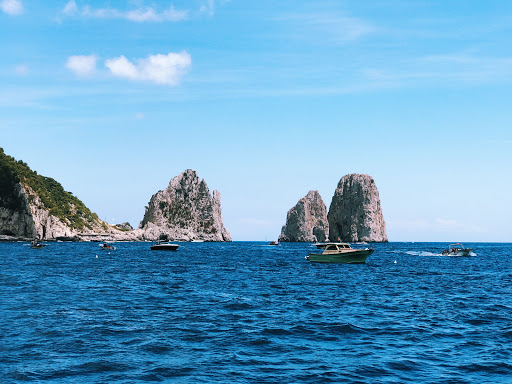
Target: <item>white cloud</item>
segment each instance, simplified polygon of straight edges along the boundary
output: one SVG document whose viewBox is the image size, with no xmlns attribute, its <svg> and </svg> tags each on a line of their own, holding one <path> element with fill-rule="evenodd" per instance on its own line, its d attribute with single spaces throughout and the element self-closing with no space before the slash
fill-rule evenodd
<svg viewBox="0 0 512 384">
<path fill-rule="evenodd" d="M 171 85 L 178 85 L 182 75 L 187 71 L 191 64 L 191 57 L 186 51 L 179 53 L 170 53 L 166 55 L 161 54 L 153 55 L 143 59 L 136 59 L 133 63 L 124 56 L 119 57 L 106 60 L 105 65 L 111 72 L 115 76 L 135 80 L 150 81 L 158 84 Z"/>
<path fill-rule="evenodd" d="M 84 17 L 102 19 L 122 19 L 135 22 L 162 22 L 169 21 L 174 22 L 187 19 L 188 15 L 188 11 L 181 11 L 177 10 L 171 5 L 170 7 L 159 12 L 151 7 L 143 7 L 126 11 L 113 8 L 93 8 L 87 5 L 79 8 L 74 0 L 70 0 L 60 12 L 61 16 L 71 16 L 78 15 Z"/>
<path fill-rule="evenodd" d="M 1 1 L 0 2 L 0 9 L 4 12 L 10 15 L 19 15 L 23 13 L 23 5 L 20 0 L 3 0 Z"/>
<path fill-rule="evenodd" d="M 77 75 L 80 76 L 89 76 L 93 74 L 96 70 L 96 65 L 97 57 L 94 55 L 78 55 L 74 56 L 70 56 L 66 63 L 66 67 Z"/>
</svg>

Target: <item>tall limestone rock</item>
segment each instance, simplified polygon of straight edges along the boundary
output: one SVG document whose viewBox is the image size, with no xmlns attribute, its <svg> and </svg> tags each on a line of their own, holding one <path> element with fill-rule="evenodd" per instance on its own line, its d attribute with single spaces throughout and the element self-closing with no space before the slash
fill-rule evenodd
<svg viewBox="0 0 512 384">
<path fill-rule="evenodd" d="M 326 207 L 318 191 L 309 191 L 307 195 L 301 199 L 295 206 L 288 211 L 286 222 L 279 237 L 279 241 L 286 242 L 322 242 L 326 240 L 329 230 Z"/>
<path fill-rule="evenodd" d="M 329 224 L 329 238 L 334 241 L 339 237 L 342 241 L 349 242 L 357 242 L 361 241 L 374 242 L 387 242 L 386 227 L 382 212 L 378 191 L 374 180 L 371 176 L 362 174 L 351 174 L 343 177 L 339 182 L 332 200 L 327 217 Z"/>
<path fill-rule="evenodd" d="M 82 240 L 97 240 L 104 239 L 106 235 L 112 239 L 135 239 L 134 234 L 127 234 L 115 228 L 100 220 L 97 215 L 89 210 L 79 199 L 69 192 L 65 191 L 61 184 L 51 178 L 42 176 L 33 171 L 22 161 L 17 161 L 12 157 L 5 154 L 2 148 L 0 148 L 0 236 L 16 238 L 37 238 L 47 240 L 63 238 Z"/>
<path fill-rule="evenodd" d="M 152 196 L 146 209 L 144 217 L 139 227 L 145 239 L 156 240 L 163 236 L 174 240 L 231 241 L 231 236 L 224 226 L 222 221 L 220 192 L 214 190 L 212 196 L 204 179 L 200 180 L 195 171 L 189 169 L 172 179 L 166 189 L 158 192 Z"/>
</svg>

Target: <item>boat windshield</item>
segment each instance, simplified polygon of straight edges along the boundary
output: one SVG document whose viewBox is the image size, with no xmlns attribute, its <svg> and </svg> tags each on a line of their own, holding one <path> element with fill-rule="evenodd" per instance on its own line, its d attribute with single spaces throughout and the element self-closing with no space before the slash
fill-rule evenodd
<svg viewBox="0 0 512 384">
<path fill-rule="evenodd" d="M 334 251 L 342 249 L 350 249 L 350 245 L 345 243 L 339 243 L 337 244 L 327 244 L 324 249 L 327 251 Z"/>
</svg>

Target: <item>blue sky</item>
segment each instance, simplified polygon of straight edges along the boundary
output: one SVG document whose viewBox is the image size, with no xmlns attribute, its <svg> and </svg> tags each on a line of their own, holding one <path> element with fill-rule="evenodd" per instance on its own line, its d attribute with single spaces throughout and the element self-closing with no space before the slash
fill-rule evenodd
<svg viewBox="0 0 512 384">
<path fill-rule="evenodd" d="M 9 154 L 24 161 L 41 174 L 55 178 L 107 222 L 128 221 L 136 227 L 152 194 L 166 187 L 170 179 L 188 168 L 195 169 L 211 188 L 221 191 L 224 222 L 235 240 L 268 240 L 277 238 L 290 208 L 311 189 L 319 190 L 328 207 L 339 179 L 350 172 L 372 174 L 378 186 L 390 241 L 512 241 L 511 169 L 512 1 L 314 1 L 121 1 L 93 0 L 56 1 L 0 0 L 0 146 Z"/>
</svg>

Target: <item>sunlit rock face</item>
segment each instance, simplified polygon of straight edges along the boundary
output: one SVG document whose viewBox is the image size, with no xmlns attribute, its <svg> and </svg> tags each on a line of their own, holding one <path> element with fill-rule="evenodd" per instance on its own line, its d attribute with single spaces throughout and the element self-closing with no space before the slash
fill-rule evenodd
<svg viewBox="0 0 512 384">
<path fill-rule="evenodd" d="M 286 222 L 279 237 L 279 241 L 284 242 L 322 242 L 326 240 L 329 231 L 328 226 L 326 206 L 323 201 L 318 191 L 310 191 L 306 196 L 299 200 L 297 204 L 288 211 Z"/>
<path fill-rule="evenodd" d="M 343 177 L 339 182 L 333 197 L 331 203 L 327 217 L 329 224 L 329 238 L 333 241 L 339 239 L 346 242 L 387 242 L 386 224 L 383 217 L 378 190 L 374 180 L 371 176 L 363 174 L 351 174 Z"/>
<path fill-rule="evenodd" d="M 163 238 L 188 241 L 194 240 L 213 241 L 231 241 L 231 236 L 223 225 L 221 209 L 221 197 L 219 192 L 214 190 L 211 195 L 205 180 L 200 180 L 195 171 L 189 169 L 172 179 L 166 189 L 158 192 L 152 196 L 146 209 L 144 217 L 139 226 L 144 238 L 148 240 L 157 240 Z"/>
</svg>

